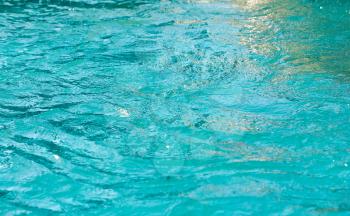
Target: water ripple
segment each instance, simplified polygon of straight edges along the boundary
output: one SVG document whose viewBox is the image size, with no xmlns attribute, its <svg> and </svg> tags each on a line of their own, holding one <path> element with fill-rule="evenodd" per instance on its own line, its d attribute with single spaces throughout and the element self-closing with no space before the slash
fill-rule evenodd
<svg viewBox="0 0 350 216">
<path fill-rule="evenodd" d="M 66 214 L 127 215 L 181 215 L 185 214 L 238 215 L 251 214 L 276 215 L 335 214 L 346 215 L 350 210 L 348 201 L 350 172 L 349 141 L 350 102 L 349 93 L 349 3 L 342 1 L 276 0 L 192 1 L 97 1 L 32 0 L 28 1 L 0 1 L 0 214 L 9 215 L 33 214 L 54 215 Z"/>
</svg>

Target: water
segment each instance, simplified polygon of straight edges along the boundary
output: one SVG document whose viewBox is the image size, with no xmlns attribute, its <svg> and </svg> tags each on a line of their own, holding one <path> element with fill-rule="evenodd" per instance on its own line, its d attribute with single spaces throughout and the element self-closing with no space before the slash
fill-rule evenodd
<svg viewBox="0 0 350 216">
<path fill-rule="evenodd" d="M 345 0 L 300 0 L 172 1 L 120 0 L 108 1 L 22 0 L 16 1 L 2 0 L 0 11 L 0 215 L 252 215 L 350 215 L 350 209 L 350 10 L 350 2 Z"/>
</svg>

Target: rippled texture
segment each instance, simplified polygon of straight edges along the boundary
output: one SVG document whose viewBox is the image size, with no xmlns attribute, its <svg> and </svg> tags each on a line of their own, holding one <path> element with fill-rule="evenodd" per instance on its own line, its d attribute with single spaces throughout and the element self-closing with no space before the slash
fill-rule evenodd
<svg viewBox="0 0 350 216">
<path fill-rule="evenodd" d="M 103 1 L 30 0 L 10 1 L 0 1 L 0 213 L 11 215 L 29 214 L 38 215 L 240 215 L 346 215 L 350 213 L 350 1 L 306 0 L 167 1 L 125 0 Z"/>
</svg>

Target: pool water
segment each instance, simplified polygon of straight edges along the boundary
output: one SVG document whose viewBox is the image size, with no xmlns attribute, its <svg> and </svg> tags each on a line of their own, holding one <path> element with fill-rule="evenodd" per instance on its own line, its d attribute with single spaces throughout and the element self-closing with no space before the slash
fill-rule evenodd
<svg viewBox="0 0 350 216">
<path fill-rule="evenodd" d="M 106 1 L 74 0 L 1 0 L 0 8 L 0 215 L 258 215 L 350 215 L 350 2 L 345 0 L 191 0 L 116 0 Z"/>
</svg>

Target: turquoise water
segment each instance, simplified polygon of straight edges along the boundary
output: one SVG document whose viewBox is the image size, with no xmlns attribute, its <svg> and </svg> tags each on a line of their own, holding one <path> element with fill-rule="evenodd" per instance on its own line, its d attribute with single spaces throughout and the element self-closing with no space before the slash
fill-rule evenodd
<svg viewBox="0 0 350 216">
<path fill-rule="evenodd" d="M 0 215 L 283 215 L 350 215 L 350 2 L 345 0 L 249 0 L 223 1 L 217 0 L 185 1 L 117 0 L 111 1 L 21 0 L 17 1 L 1 0 L 0 12 Z"/>
</svg>

